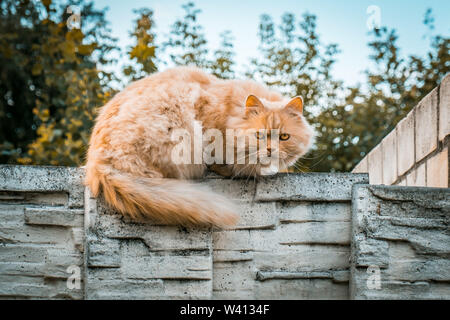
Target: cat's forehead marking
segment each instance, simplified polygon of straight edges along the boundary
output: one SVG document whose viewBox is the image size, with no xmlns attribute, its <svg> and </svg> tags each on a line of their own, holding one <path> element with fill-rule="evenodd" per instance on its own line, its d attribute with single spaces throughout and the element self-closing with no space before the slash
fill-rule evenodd
<svg viewBox="0 0 450 320">
<path fill-rule="evenodd" d="M 267 117 L 266 120 L 266 129 L 279 129 L 279 131 L 282 127 L 282 121 L 278 112 L 270 112 Z"/>
</svg>

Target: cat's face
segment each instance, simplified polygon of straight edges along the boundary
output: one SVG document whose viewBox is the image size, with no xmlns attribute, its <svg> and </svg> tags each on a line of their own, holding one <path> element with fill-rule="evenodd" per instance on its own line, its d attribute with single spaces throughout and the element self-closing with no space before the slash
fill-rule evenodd
<svg viewBox="0 0 450 320">
<path fill-rule="evenodd" d="M 241 134 L 246 135 L 245 144 L 245 154 L 242 149 L 236 148 L 236 153 L 237 159 L 246 159 L 245 163 L 235 165 L 235 175 L 272 175 L 285 170 L 296 163 L 296 161 L 308 151 L 312 143 L 314 135 L 314 131 L 302 115 L 303 107 L 303 102 L 301 98 L 297 97 L 286 103 L 274 102 L 262 102 L 256 97 L 251 95 L 247 98 L 246 103 L 245 114 L 239 119 L 230 120 L 230 126 L 235 129 L 241 129 Z M 255 154 L 257 158 L 255 163 Z"/>
</svg>

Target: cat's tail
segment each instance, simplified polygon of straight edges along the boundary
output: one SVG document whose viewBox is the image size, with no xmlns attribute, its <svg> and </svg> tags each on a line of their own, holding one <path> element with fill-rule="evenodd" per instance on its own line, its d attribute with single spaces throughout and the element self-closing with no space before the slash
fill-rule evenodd
<svg viewBox="0 0 450 320">
<path fill-rule="evenodd" d="M 238 221 L 237 211 L 230 200 L 203 187 L 180 180 L 155 178 L 137 178 L 126 173 L 118 172 L 106 165 L 98 165 L 94 167 L 87 165 L 86 182 L 95 197 L 102 192 L 107 203 L 122 214 L 138 222 L 146 222 L 150 221 L 165 224 L 191 226 L 211 226 L 224 227 L 234 225 Z"/>
</svg>

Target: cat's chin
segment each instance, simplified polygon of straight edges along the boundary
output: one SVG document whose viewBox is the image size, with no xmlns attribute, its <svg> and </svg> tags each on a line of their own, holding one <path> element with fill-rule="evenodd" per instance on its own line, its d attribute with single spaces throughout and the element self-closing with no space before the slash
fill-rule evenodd
<svg viewBox="0 0 450 320">
<path fill-rule="evenodd" d="M 269 176 L 277 174 L 279 171 L 279 167 L 275 165 L 272 164 L 272 165 L 265 167 L 261 167 L 260 170 L 260 175 L 263 176 Z"/>
</svg>

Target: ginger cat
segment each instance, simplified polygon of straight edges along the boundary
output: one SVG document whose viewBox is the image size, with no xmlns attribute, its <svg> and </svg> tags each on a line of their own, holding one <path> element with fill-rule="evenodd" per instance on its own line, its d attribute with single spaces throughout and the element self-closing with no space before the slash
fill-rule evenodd
<svg viewBox="0 0 450 320">
<path fill-rule="evenodd" d="M 125 216 L 140 222 L 151 221 L 165 224 L 224 226 L 234 225 L 238 220 L 237 210 L 225 197 L 183 180 L 202 178 L 209 167 L 203 159 L 200 163 L 179 163 L 173 160 L 173 150 L 181 141 L 174 141 L 172 134 L 180 128 L 195 137 L 195 132 L 216 129 L 223 134 L 223 148 L 232 145 L 232 152 L 226 154 L 225 161 L 210 165 L 210 169 L 224 176 L 249 176 L 274 174 L 291 166 L 308 151 L 313 140 L 313 130 L 302 115 L 303 103 L 302 98 L 287 99 L 280 94 L 252 81 L 222 80 L 191 67 L 177 67 L 134 82 L 101 108 L 91 137 L 86 166 L 86 182 L 95 197 L 102 193 L 107 203 Z M 236 138 L 226 137 L 227 129 L 232 130 L 247 130 L 255 130 L 254 140 L 267 142 L 256 153 L 262 152 L 277 159 L 278 165 L 238 161 L 250 158 L 250 142 L 245 142 L 244 151 L 239 151 L 238 144 L 233 144 Z M 182 143 L 189 149 L 192 145 L 192 139 Z M 276 130 L 280 134 L 271 136 L 271 130 Z"/>
</svg>

